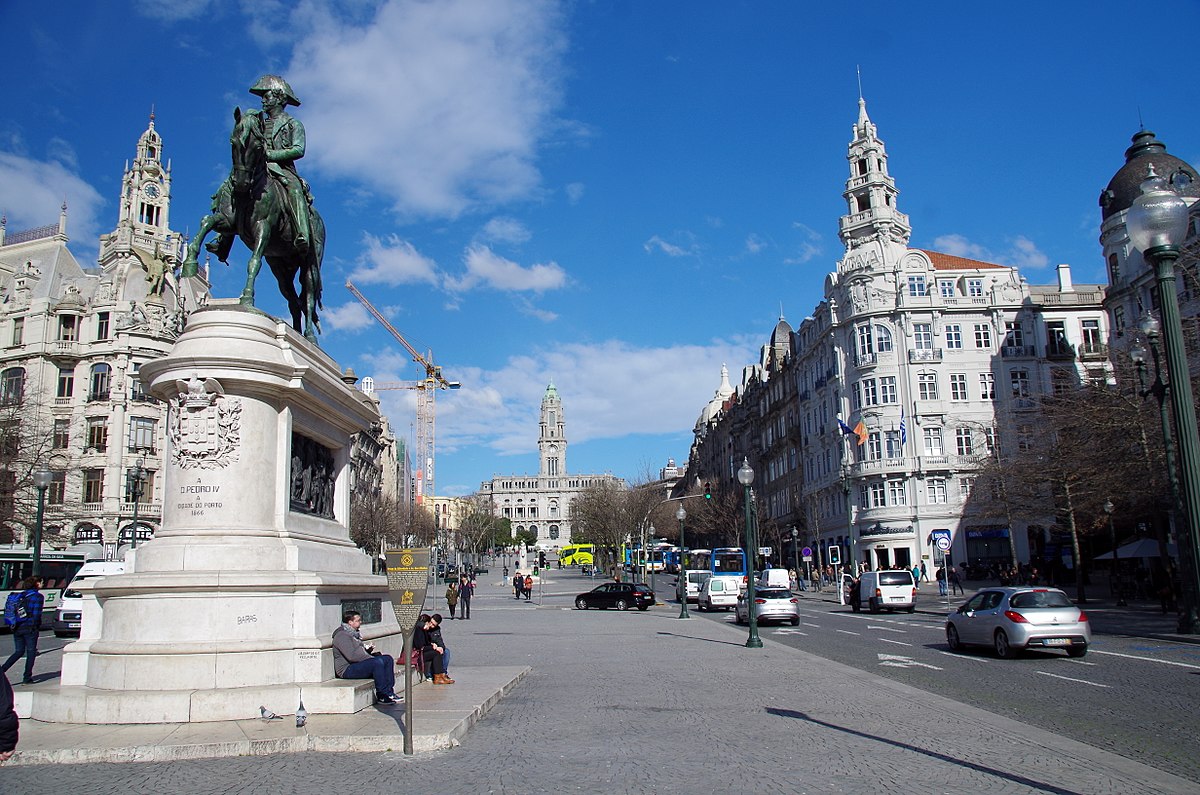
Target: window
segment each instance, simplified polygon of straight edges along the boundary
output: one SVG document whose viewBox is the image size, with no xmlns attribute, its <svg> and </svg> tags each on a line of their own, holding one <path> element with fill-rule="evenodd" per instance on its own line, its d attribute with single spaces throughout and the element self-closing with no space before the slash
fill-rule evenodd
<svg viewBox="0 0 1200 795">
<path fill-rule="evenodd" d="M 935 372 L 923 372 L 918 374 L 918 394 L 920 399 L 925 400 L 935 400 L 938 398 L 937 377 Z"/>
<path fill-rule="evenodd" d="M 991 332 L 991 327 L 987 324 L 975 324 L 974 328 L 975 346 L 978 349 L 990 349 L 992 345 Z"/>
<path fill-rule="evenodd" d="M 908 275 L 908 287 L 910 296 L 928 296 L 928 288 L 925 275 L 921 274 L 919 275 Z"/>
<path fill-rule="evenodd" d="M 984 439 L 985 447 L 989 455 L 993 455 L 997 452 L 995 428 L 991 427 L 984 428 Z"/>
<path fill-rule="evenodd" d="M 947 497 L 946 479 L 936 478 L 927 481 L 927 490 L 928 504 L 945 504 L 948 502 Z"/>
<path fill-rule="evenodd" d="M 949 377 L 950 381 L 950 398 L 954 401 L 964 401 L 968 400 L 967 385 L 967 378 L 966 374 L 960 373 L 951 373 Z"/>
<path fill-rule="evenodd" d="M 135 401 L 154 401 L 147 395 L 143 384 L 140 379 L 140 363 L 136 362 L 132 364 L 132 368 L 130 380 L 131 384 L 131 398 Z"/>
<path fill-rule="evenodd" d="M 885 431 L 885 440 L 887 459 L 896 459 L 901 458 L 903 454 L 899 430 Z"/>
<path fill-rule="evenodd" d="M 880 353 L 892 352 L 893 348 L 892 336 L 890 330 L 885 326 L 876 324 L 874 327 L 874 338 L 876 351 Z"/>
<path fill-rule="evenodd" d="M 967 295 L 974 298 L 979 297 L 983 297 L 984 292 L 983 287 L 983 280 L 978 278 L 967 279 Z"/>
<path fill-rule="evenodd" d="M 19 405 L 23 397 L 25 374 L 25 369 L 18 367 L 5 369 L 0 375 L 0 404 L 7 405 Z"/>
<path fill-rule="evenodd" d="M 1004 345 L 1008 347 L 1024 347 L 1023 327 L 1020 322 L 1008 322 L 1005 324 L 1006 328 Z"/>
<path fill-rule="evenodd" d="M 956 451 L 959 456 L 969 456 L 973 454 L 973 431 L 969 428 L 963 428 L 961 427 L 956 429 Z"/>
<path fill-rule="evenodd" d="M 56 395 L 59 398 L 69 398 L 73 396 L 73 388 L 74 374 L 72 369 L 62 368 L 59 372 Z"/>
<path fill-rule="evenodd" d="M 1119 281 L 1120 275 L 1120 267 L 1118 257 L 1116 253 L 1109 254 L 1108 262 L 1110 275 L 1110 282 L 1115 285 Z"/>
<path fill-rule="evenodd" d="M 928 323 L 914 323 L 914 344 L 916 349 L 921 350 L 931 350 L 933 346 L 932 324 Z"/>
<path fill-rule="evenodd" d="M 884 404 L 893 404 L 898 401 L 896 387 L 896 376 L 887 376 L 879 379 L 880 395 L 880 402 Z"/>
<path fill-rule="evenodd" d="M 872 354 L 874 350 L 871 325 L 864 325 L 857 328 L 858 354 L 861 356 Z"/>
<path fill-rule="evenodd" d="M 58 341 L 76 341 L 77 337 L 77 317 L 70 315 L 59 315 Z"/>
<path fill-rule="evenodd" d="M 889 503 L 894 506 L 902 506 L 906 505 L 906 493 L 904 480 L 892 480 L 888 482 L 889 499 Z"/>
<path fill-rule="evenodd" d="M 1046 324 L 1047 328 L 1047 355 L 1054 356 L 1059 356 L 1068 355 L 1071 351 L 1065 332 L 1065 325 L 1063 321 L 1051 321 Z"/>
<path fill-rule="evenodd" d="M 939 456 L 943 455 L 942 432 L 941 428 L 935 427 L 928 427 L 923 429 L 924 451 L 926 455 Z"/>
<path fill-rule="evenodd" d="M 939 294 L 944 298 L 951 298 L 955 297 L 955 285 L 953 280 L 947 279 L 938 279 Z"/>
<path fill-rule="evenodd" d="M 156 430 L 156 420 L 142 417 L 131 417 L 130 422 L 129 443 L 128 447 L 131 452 L 144 451 L 155 452 Z"/>
<path fill-rule="evenodd" d="M 110 396 L 111 368 L 108 364 L 102 363 L 93 366 L 91 370 L 91 385 L 89 396 L 89 401 L 97 401 L 108 400 Z"/>
<path fill-rule="evenodd" d="M 979 377 L 982 400 L 995 400 L 996 396 L 995 389 L 995 383 L 994 374 L 990 373 L 980 373 Z"/>
<path fill-rule="evenodd" d="M 946 349 L 963 349 L 961 324 L 948 324 L 944 328 Z"/>
<path fill-rule="evenodd" d="M 964 501 L 968 500 L 970 498 L 974 483 L 974 478 L 972 477 L 965 476 L 958 479 L 959 493 L 960 498 Z"/>
<path fill-rule="evenodd" d="M 874 508 L 886 507 L 885 484 L 882 482 L 871 482 L 868 487 L 869 507 Z"/>
<path fill-rule="evenodd" d="M 862 390 L 862 406 L 873 406 L 878 405 L 878 399 L 877 386 L 874 379 L 868 379 L 861 382 Z"/>
<path fill-rule="evenodd" d="M 1085 352 L 1093 353 L 1098 352 L 1102 349 L 1101 344 L 1099 321 L 1094 319 L 1081 321 L 1081 327 L 1082 339 Z"/>
<path fill-rule="evenodd" d="M 83 497 L 84 503 L 100 503 L 103 499 L 103 481 L 104 469 L 85 469 L 83 472 L 83 480 L 84 484 Z"/>
<path fill-rule="evenodd" d="M 880 431 L 869 432 L 866 448 L 867 451 L 866 456 L 867 460 L 879 460 L 882 456 L 882 441 Z"/>
<path fill-rule="evenodd" d="M 15 347 L 23 345 L 24 321 L 24 317 L 18 317 L 13 320 L 13 328 L 12 332 L 11 345 Z"/>
<path fill-rule="evenodd" d="M 1013 398 L 1028 398 L 1030 394 L 1029 372 L 1023 369 L 1011 371 L 1011 390 Z"/>
<path fill-rule="evenodd" d="M 110 313 L 106 311 L 97 313 L 97 340 L 104 340 L 109 338 L 110 330 Z"/>
<path fill-rule="evenodd" d="M 70 441 L 70 419 L 55 419 L 53 426 L 52 449 L 68 449 Z"/>
<path fill-rule="evenodd" d="M 140 504 L 152 503 L 153 493 L 154 472 L 143 468 L 140 486 L 140 494 L 137 494 L 138 484 L 132 469 L 126 470 L 125 480 L 124 501 L 128 503 L 138 502 Z"/>
<path fill-rule="evenodd" d="M 48 505 L 62 505 L 65 501 L 65 494 L 66 472 L 62 471 L 56 471 L 52 473 L 51 482 L 47 490 L 46 499 Z"/>
<path fill-rule="evenodd" d="M 107 417 L 96 417 L 87 419 L 87 424 L 86 447 L 94 450 L 98 452 L 104 452 L 107 448 Z"/>
</svg>

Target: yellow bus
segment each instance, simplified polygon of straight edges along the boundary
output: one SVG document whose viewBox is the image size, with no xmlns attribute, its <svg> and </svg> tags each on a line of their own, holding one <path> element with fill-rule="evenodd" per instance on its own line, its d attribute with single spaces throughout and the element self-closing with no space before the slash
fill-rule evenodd
<svg viewBox="0 0 1200 795">
<path fill-rule="evenodd" d="M 580 565 L 593 565 L 594 559 L 595 548 L 593 544 L 568 544 L 561 548 L 559 555 L 559 562 L 561 566 Z"/>
</svg>

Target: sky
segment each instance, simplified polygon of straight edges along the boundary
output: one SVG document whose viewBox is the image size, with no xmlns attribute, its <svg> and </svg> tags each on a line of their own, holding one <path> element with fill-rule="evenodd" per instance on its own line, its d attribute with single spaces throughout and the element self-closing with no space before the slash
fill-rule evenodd
<svg viewBox="0 0 1200 795">
<path fill-rule="evenodd" d="M 1017 267 L 1031 284 L 1052 284 L 1057 263 L 1070 263 L 1076 284 L 1103 282 L 1098 198 L 1142 123 L 1192 165 L 1200 164 L 1200 117 L 1191 52 L 1170 30 L 1200 30 L 1200 3 L 1164 0 L 1131 19 L 1129 2 L 858 2 L 848 16 L 844 4 L 729 0 L 173 0 L 60 0 L 52 5 L 0 1 L 6 67 L 0 125 L 0 207 L 10 232 L 55 223 L 66 199 L 72 250 L 83 263 L 95 262 L 99 235 L 115 227 L 121 176 L 152 111 L 172 168 L 171 227 L 195 231 L 228 167 L 233 108 L 259 106 L 247 90 L 262 74 L 282 74 L 303 104 L 290 110 L 307 128 L 307 155 L 297 164 L 327 225 L 322 347 L 342 366 L 380 381 L 415 381 L 423 372 L 342 285 L 350 278 L 418 350 L 427 351 L 461 390 L 437 394 L 437 494 L 470 494 L 494 475 L 536 473 L 539 402 L 551 381 L 564 401 L 570 474 L 612 473 L 635 482 L 688 455 L 694 423 L 728 365 L 735 384 L 781 316 L 797 327 L 821 299 L 823 282 L 844 251 L 837 237 L 860 86 L 913 228 L 910 245 Z M 244 282 L 246 250 L 238 243 L 228 265 L 212 263 L 213 295 L 234 298 Z M 412 437 L 416 393 L 400 390 L 379 393 L 397 435 Z M 278 316 L 286 308 L 268 276 L 259 278 L 259 307 Z"/>
</svg>

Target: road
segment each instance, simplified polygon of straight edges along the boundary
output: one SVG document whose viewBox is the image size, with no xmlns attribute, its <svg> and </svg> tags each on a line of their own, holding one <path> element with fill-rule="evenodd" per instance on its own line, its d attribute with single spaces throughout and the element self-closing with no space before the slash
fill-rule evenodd
<svg viewBox="0 0 1200 795">
<path fill-rule="evenodd" d="M 1085 659 L 1072 659 L 1057 651 L 1031 651 L 1014 660 L 1000 660 L 985 648 L 953 654 L 945 642 L 943 617 L 925 614 L 859 614 L 814 594 L 800 595 L 800 626 L 762 627 L 762 636 L 847 665 L 1058 733 L 1100 748 L 1104 748 L 1194 780 L 1200 780 L 1200 760 L 1192 743 L 1180 741 L 1196 735 L 1195 710 L 1200 701 L 1200 646 L 1188 643 L 1151 640 L 1096 631 L 1104 626 L 1104 614 L 1092 612 L 1093 644 Z M 732 613 L 694 613 L 709 620 L 733 622 Z"/>
</svg>

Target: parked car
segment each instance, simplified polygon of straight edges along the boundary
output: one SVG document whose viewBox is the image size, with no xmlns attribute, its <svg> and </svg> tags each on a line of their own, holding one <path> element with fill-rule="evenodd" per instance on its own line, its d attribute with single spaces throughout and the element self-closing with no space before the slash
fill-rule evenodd
<svg viewBox="0 0 1200 795">
<path fill-rule="evenodd" d="M 618 610 L 624 610 L 630 607 L 636 607 L 642 612 L 655 603 L 655 593 L 645 583 L 605 583 L 587 592 L 579 594 L 575 600 L 575 608 L 583 610 L 593 607 L 601 609 L 614 608 Z"/>
<path fill-rule="evenodd" d="M 1075 605 L 1063 590 L 1051 588 L 1025 587 L 1003 587 L 981 590 L 947 618 L 946 631 L 948 646 L 956 651 L 968 645 L 991 646 L 999 658 L 1011 658 L 1026 649 L 1063 649 L 1072 657 L 1086 656 L 1091 640 L 1090 623 L 1085 612 Z"/>
<path fill-rule="evenodd" d="M 789 622 L 794 626 L 799 625 L 798 600 L 788 588 L 758 587 L 755 591 L 755 609 L 758 623 L 775 622 Z M 746 592 L 738 596 L 735 611 L 735 621 L 740 624 L 749 622 L 749 606 Z"/>
<path fill-rule="evenodd" d="M 847 594 L 847 600 L 854 612 L 859 612 L 865 605 L 873 614 L 885 609 L 891 612 L 901 609 L 911 613 L 915 610 L 916 583 L 910 570 L 903 570 L 864 571 L 860 576 L 858 586 L 849 588 Z"/>
<path fill-rule="evenodd" d="M 702 611 L 712 611 L 718 608 L 728 610 L 736 605 L 738 595 L 741 589 L 741 577 L 713 576 L 702 583 L 698 598 L 698 608 Z"/>
<path fill-rule="evenodd" d="M 701 589 L 704 582 L 712 576 L 711 572 L 702 570 L 686 570 L 687 583 L 686 585 L 687 589 L 686 596 L 688 602 L 694 603 L 698 602 Z M 678 578 L 675 584 L 678 591 Z"/>
</svg>

